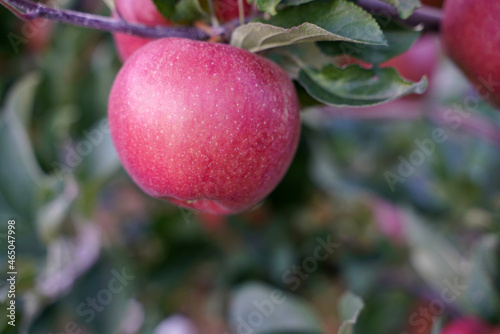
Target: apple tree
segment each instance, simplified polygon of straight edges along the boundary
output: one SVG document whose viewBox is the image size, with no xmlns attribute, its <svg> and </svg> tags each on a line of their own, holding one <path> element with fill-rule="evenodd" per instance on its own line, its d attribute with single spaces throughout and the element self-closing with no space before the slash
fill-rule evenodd
<svg viewBox="0 0 500 334">
<path fill-rule="evenodd" d="M 118 333 L 251 334 L 298 333 L 500 334 L 499 243 L 500 215 L 500 2 L 484 0 L 91 0 L 0 0 L 0 185 L 0 267 L 5 277 L 1 302 L 6 314 L 0 322 L 1 333 Z"/>
</svg>

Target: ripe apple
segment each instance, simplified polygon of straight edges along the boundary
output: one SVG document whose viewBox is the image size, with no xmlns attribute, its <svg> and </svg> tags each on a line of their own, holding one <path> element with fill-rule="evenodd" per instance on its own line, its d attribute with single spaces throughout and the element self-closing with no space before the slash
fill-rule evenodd
<svg viewBox="0 0 500 334">
<path fill-rule="evenodd" d="M 444 5 L 442 25 L 442 39 L 449 55 L 462 70 L 476 87 L 479 96 L 490 100 L 500 107 L 500 33 L 500 2 L 488 0 L 447 0 Z"/>
<path fill-rule="evenodd" d="M 141 24 L 149 26 L 169 26 L 171 25 L 158 11 L 152 0 L 116 0 L 115 4 L 117 13 L 128 22 L 133 23 Z M 118 53 L 122 61 L 126 60 L 137 50 L 154 39 L 139 37 L 121 33 L 113 34 Z M 116 13 L 112 16 L 119 17 Z"/>
<path fill-rule="evenodd" d="M 124 64 L 113 85 L 109 100 L 109 120 L 111 133 L 116 149 L 125 169 L 140 188 L 151 196 L 167 200 L 180 206 L 217 214 L 232 214 L 251 208 L 268 195 L 283 177 L 292 160 L 298 144 L 300 128 L 298 99 L 292 82 L 281 68 L 268 60 L 244 50 L 227 45 L 176 38 L 164 38 L 148 44 L 140 49 Z"/>
<path fill-rule="evenodd" d="M 480 319 L 472 317 L 466 317 L 455 320 L 446 326 L 441 332 L 441 334 L 493 334 L 494 329 Z"/>
<path fill-rule="evenodd" d="M 432 6 L 441 8 L 443 6 L 444 0 L 421 0 L 422 4 Z"/>
</svg>

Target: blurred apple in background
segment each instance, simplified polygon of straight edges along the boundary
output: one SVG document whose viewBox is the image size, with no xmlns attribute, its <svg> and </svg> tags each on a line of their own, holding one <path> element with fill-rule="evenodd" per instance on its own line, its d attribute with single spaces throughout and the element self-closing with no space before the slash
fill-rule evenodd
<svg viewBox="0 0 500 334">
<path fill-rule="evenodd" d="M 442 39 L 447 53 L 463 71 L 476 88 L 480 98 L 492 101 L 495 105 L 500 106 L 500 32 L 500 1 L 482 0 L 447 0 L 444 5 L 442 25 Z"/>
<path fill-rule="evenodd" d="M 495 334 L 495 329 L 494 329 L 480 319 L 473 317 L 463 317 L 465 318 L 460 318 L 453 321 L 443 328 L 440 334 Z"/>
</svg>

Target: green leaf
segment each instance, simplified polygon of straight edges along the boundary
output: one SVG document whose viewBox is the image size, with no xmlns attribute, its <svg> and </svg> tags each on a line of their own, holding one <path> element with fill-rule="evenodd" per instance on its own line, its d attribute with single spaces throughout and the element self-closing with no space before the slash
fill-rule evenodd
<svg viewBox="0 0 500 334">
<path fill-rule="evenodd" d="M 298 81 L 307 91 L 311 96 L 317 100 L 326 104 L 340 106 L 366 106 L 378 104 L 390 101 L 405 95 L 415 93 L 421 94 L 425 89 L 427 85 L 427 81 L 425 77 L 419 83 L 412 83 L 400 77 L 396 70 L 392 68 L 385 68 L 365 69 L 357 65 L 347 67 L 342 69 L 332 65 L 328 65 L 319 70 L 310 66 L 306 66 L 302 68 L 299 74 Z"/>
<path fill-rule="evenodd" d="M 114 0 L 103 0 L 103 1 L 107 7 L 108 7 L 110 11 L 114 11 L 115 9 L 115 4 Z"/>
<path fill-rule="evenodd" d="M 343 321 L 339 329 L 338 334 L 352 334 L 354 331 L 354 326 L 356 323 L 360 313 L 364 307 L 364 304 L 361 298 L 351 292 L 346 292 L 341 298 L 339 302 L 340 317 Z"/>
<path fill-rule="evenodd" d="M 321 41 L 346 41 L 369 44 L 385 44 L 386 40 L 379 26 L 372 16 L 359 7 L 344 0 L 334 0 L 330 1 L 316 1 L 299 6 L 289 7 L 283 10 L 266 22 L 253 22 L 239 27 L 233 32 L 231 44 L 255 52 L 271 48 L 306 42 Z"/>
<path fill-rule="evenodd" d="M 232 36 L 231 43 L 234 46 L 246 49 L 252 52 L 256 52 L 271 48 L 273 48 L 301 43 L 319 41 L 333 41 L 344 40 L 342 37 L 331 33 L 311 23 L 304 23 L 296 27 L 288 29 L 261 23 L 255 22 L 241 26 L 234 31 Z"/>
<path fill-rule="evenodd" d="M 260 11 L 268 13 L 272 15 L 276 15 L 276 7 L 280 2 L 282 0 L 257 0 L 256 3 L 259 10 Z"/>
<path fill-rule="evenodd" d="M 158 10 L 167 20 L 175 22 L 191 22 L 202 16 L 206 16 L 206 14 L 202 8 L 198 0 L 153 0 Z"/>
<path fill-rule="evenodd" d="M 5 109 L 15 112 L 22 126 L 25 127 L 29 126 L 31 118 L 33 102 L 35 97 L 36 90 L 41 80 L 39 72 L 33 72 L 25 75 L 22 79 L 18 81 L 10 91 L 6 98 Z"/>
<path fill-rule="evenodd" d="M 234 332 L 241 332 L 244 330 L 257 334 L 286 333 L 304 333 L 317 334 L 321 333 L 317 316 L 311 311 L 308 305 L 297 297 L 273 287 L 260 283 L 253 282 L 245 284 L 233 292 L 229 310 L 229 323 Z M 257 318 L 262 319 L 257 325 L 255 322 Z"/>
<path fill-rule="evenodd" d="M 52 241 L 59 235 L 60 229 L 64 221 L 67 217 L 74 202 L 79 194 L 79 188 L 77 182 L 72 178 L 69 177 L 61 181 L 63 188 L 51 190 L 51 198 L 41 203 L 37 210 L 36 219 L 36 225 L 38 234 L 43 241 L 48 244 Z"/>
<path fill-rule="evenodd" d="M 386 41 L 380 28 L 377 22 L 370 14 L 360 7 L 352 3 L 345 0 L 319 0 L 301 5 L 286 8 L 270 19 L 266 23 L 288 29 L 299 25 L 305 22 L 309 22 L 322 28 L 325 30 L 349 40 L 370 44 L 386 44 Z"/>
<path fill-rule="evenodd" d="M 9 102 L 0 115 L 0 157 L 2 161 L 0 165 L 0 210 L 6 212 L 10 212 L 31 220 L 34 216 L 37 200 L 37 190 L 45 181 L 45 175 L 42 171 L 36 159 L 27 133 L 19 117 L 21 116 L 27 124 L 26 115 L 30 115 L 32 106 L 34 93 L 37 87 L 38 80 L 34 80 L 35 76 L 28 75 L 15 85 L 8 98 Z M 24 97 L 25 101 L 14 102 L 19 97 Z"/>
<path fill-rule="evenodd" d="M 401 18 L 404 19 L 408 18 L 412 14 L 414 10 L 422 6 L 420 0 L 381 0 L 393 6 L 398 9 L 398 12 Z"/>
<path fill-rule="evenodd" d="M 406 28 L 396 23 L 392 22 L 388 26 L 384 28 L 384 34 L 387 40 L 387 46 L 383 45 L 379 45 L 359 44 L 345 41 L 335 42 L 318 42 L 320 49 L 327 55 L 333 56 L 344 55 L 348 55 L 363 61 L 374 64 L 379 64 L 385 62 L 394 57 L 408 50 L 414 42 L 418 39 L 420 32 L 416 30 Z"/>
<path fill-rule="evenodd" d="M 331 63 L 331 58 L 323 54 L 315 43 L 302 43 L 276 49 L 276 52 L 272 50 L 266 56 L 279 64 L 289 75 L 292 79 L 297 79 L 301 69 L 305 64 L 313 64 L 320 67 L 325 66 Z"/>
<path fill-rule="evenodd" d="M 0 115 L 0 158 L 6 162 L 0 165 L 0 211 L 7 212 L 12 215 L 20 216 L 34 222 L 38 233 L 43 240 L 48 240 L 54 233 L 65 218 L 78 192 L 78 187 L 74 180 L 58 180 L 54 177 L 45 174 L 40 167 L 35 155 L 25 127 L 30 123 L 34 97 L 40 81 L 39 75 L 35 72 L 27 75 L 17 82 L 9 93 L 4 111 Z"/>
<path fill-rule="evenodd" d="M 80 141 L 87 141 L 91 143 L 93 148 L 91 152 L 88 156 L 83 158 L 81 171 L 84 175 L 86 180 L 103 180 L 110 176 L 118 170 L 121 165 L 110 135 L 109 125 L 107 119 L 103 119 L 96 123 L 89 131 L 85 131 L 84 136 L 80 138 Z"/>
<path fill-rule="evenodd" d="M 282 5 L 287 6 L 296 6 L 300 5 L 314 1 L 315 0 L 283 0 L 279 3 Z"/>
</svg>

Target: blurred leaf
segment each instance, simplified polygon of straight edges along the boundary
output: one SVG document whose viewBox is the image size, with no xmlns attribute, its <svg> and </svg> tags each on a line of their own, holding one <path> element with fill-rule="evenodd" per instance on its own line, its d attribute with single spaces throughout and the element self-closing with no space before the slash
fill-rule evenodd
<svg viewBox="0 0 500 334">
<path fill-rule="evenodd" d="M 400 77 L 396 70 L 392 68 L 385 68 L 365 69 L 356 65 L 347 67 L 342 69 L 332 65 L 328 65 L 319 70 L 309 66 L 303 67 L 299 74 L 299 82 L 307 91 L 314 98 L 319 101 L 330 105 L 341 106 L 368 106 L 391 101 L 408 94 L 416 93 L 421 94 L 425 89 L 427 85 L 427 81 L 425 77 L 418 83 L 412 83 Z"/>
<path fill-rule="evenodd" d="M 414 213 L 406 209 L 403 221 L 404 232 L 410 248 L 410 260 L 414 269 L 425 282 L 435 291 L 451 290 L 458 301 L 463 303 L 465 286 L 464 283 L 464 273 L 469 265 L 454 246 L 438 232 Z"/>
<path fill-rule="evenodd" d="M 115 1 L 113 0 L 103 0 L 103 1 L 112 13 L 115 9 Z"/>
<path fill-rule="evenodd" d="M 271 286 L 255 282 L 245 284 L 233 292 L 229 310 L 229 322 L 232 329 L 236 332 L 240 332 L 244 328 L 252 331 L 256 334 L 287 333 L 306 333 L 317 334 L 321 333 L 318 320 L 316 316 L 310 309 L 308 305 L 296 297 Z"/>
<path fill-rule="evenodd" d="M 41 204 L 37 211 L 36 222 L 36 226 L 41 239 L 47 243 L 47 244 L 57 236 L 60 227 L 67 216 L 71 208 L 71 206 L 79 194 L 79 186 L 73 178 L 66 178 L 63 180 L 63 189 L 56 194 L 53 199 L 50 200 L 45 203 Z"/>
<path fill-rule="evenodd" d="M 398 9 L 399 14 L 402 19 L 404 19 L 408 18 L 412 14 L 414 10 L 422 6 L 419 0 L 381 0 L 393 6 Z"/>
<path fill-rule="evenodd" d="M 364 307 L 364 304 L 361 298 L 349 291 L 349 292 L 344 293 L 340 300 L 339 304 L 340 314 L 340 318 L 342 319 L 342 323 L 339 329 L 338 334 L 350 334 L 354 333 L 354 326 L 356 323 L 360 313 Z"/>
<path fill-rule="evenodd" d="M 76 232 L 73 238 L 61 234 L 58 238 L 51 241 L 47 248 L 47 257 L 46 262 L 37 280 L 36 288 L 38 296 L 44 296 L 53 299 L 57 298 L 69 292 L 79 277 L 92 267 L 99 257 L 101 246 L 101 230 L 94 222 L 84 221 L 78 217 L 72 222 Z"/>
<path fill-rule="evenodd" d="M 276 13 L 276 7 L 280 2 L 282 0 L 256 0 L 256 3 L 259 10 L 260 11 L 268 13 L 272 15 L 275 15 Z"/>
<path fill-rule="evenodd" d="M 121 165 L 118 156 L 114 147 L 110 133 L 109 126 L 107 119 L 103 119 L 92 127 L 89 131 L 85 131 L 80 141 L 88 141 L 92 146 L 92 151 L 88 156 L 83 159 L 82 168 L 85 178 L 104 180 L 118 170 Z"/>
<path fill-rule="evenodd" d="M 499 300 L 497 288 L 494 281 L 499 277 L 495 277 L 498 273 L 498 267 L 497 257 L 499 249 L 498 240 L 495 236 L 485 236 L 477 245 L 474 250 L 470 259 L 471 265 L 470 271 L 466 279 L 466 283 L 467 289 L 465 293 L 466 298 L 472 310 L 483 318 L 493 317 L 498 314 Z"/>
<path fill-rule="evenodd" d="M 32 220 L 35 214 L 39 187 L 46 183 L 47 179 L 37 162 L 28 136 L 20 120 L 20 114 L 26 123 L 27 115 L 30 115 L 37 81 L 35 75 L 31 74 L 21 80 L 10 93 L 9 103 L 0 115 L 0 156 L 3 162 L 0 166 L 0 208 L 4 211 L 14 211 L 17 215 Z M 21 102 L 19 97 L 25 97 L 25 101 Z"/>
<path fill-rule="evenodd" d="M 167 20 L 175 22 L 191 22 L 205 14 L 198 0 L 153 0 L 156 6 L 159 11 Z"/>
<path fill-rule="evenodd" d="M 33 72 L 27 74 L 12 87 L 7 96 L 4 109 L 9 110 L 17 114 L 19 120 L 24 128 L 28 127 L 31 120 L 34 97 L 41 80 L 39 72 Z"/>
<path fill-rule="evenodd" d="M 373 64 L 379 64 L 385 62 L 394 57 L 408 50 L 411 46 L 418 38 L 420 34 L 419 31 L 403 27 L 398 24 L 391 22 L 388 26 L 384 27 L 383 31 L 387 41 L 387 45 L 380 45 L 358 44 L 344 41 L 340 42 L 319 42 L 318 44 L 320 47 L 321 51 L 330 56 L 337 56 L 342 55 L 351 56 L 357 59 Z"/>
<path fill-rule="evenodd" d="M 233 32 L 231 44 L 255 52 L 271 48 L 305 42 L 320 41 L 346 41 L 370 44 L 385 44 L 386 42 L 382 32 L 373 17 L 359 7 L 344 0 L 333 0 L 331 1 L 316 1 L 299 6 L 289 7 L 281 11 L 275 16 L 263 23 L 253 22 L 239 27 Z"/>
</svg>

